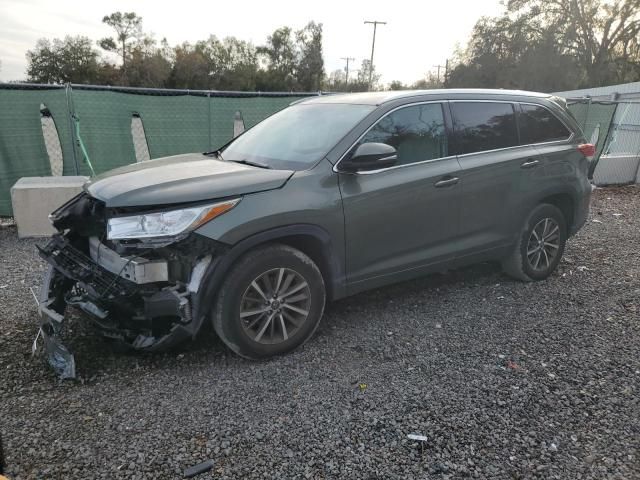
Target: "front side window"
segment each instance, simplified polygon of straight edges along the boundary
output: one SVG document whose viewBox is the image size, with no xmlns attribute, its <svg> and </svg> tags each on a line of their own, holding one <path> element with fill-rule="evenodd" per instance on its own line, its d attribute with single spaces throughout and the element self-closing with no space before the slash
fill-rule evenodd
<svg viewBox="0 0 640 480">
<path fill-rule="evenodd" d="M 224 160 L 255 163 L 268 168 L 302 170 L 309 168 L 322 158 L 353 128 L 368 114 L 375 109 L 375 106 L 351 104 L 317 103 L 306 104 L 302 103 L 288 107 L 269 117 L 239 136 L 222 151 Z"/>
<path fill-rule="evenodd" d="M 404 165 L 448 156 L 448 145 L 442 107 L 439 103 L 408 106 L 395 111 L 380 119 L 366 134 L 353 150 L 363 143 L 384 143 L 396 149 L 398 158 L 397 165 Z"/>
<path fill-rule="evenodd" d="M 508 103 L 476 102 L 452 102 L 451 105 L 454 121 L 459 154 L 464 154 L 512 147 L 519 145 L 517 127 L 514 108 L 512 104 Z"/>
<path fill-rule="evenodd" d="M 559 119 L 548 110 L 542 106 L 526 104 L 522 104 L 521 127 L 521 132 L 523 143 L 529 144 L 547 142 L 567 139 L 571 133 Z"/>
</svg>

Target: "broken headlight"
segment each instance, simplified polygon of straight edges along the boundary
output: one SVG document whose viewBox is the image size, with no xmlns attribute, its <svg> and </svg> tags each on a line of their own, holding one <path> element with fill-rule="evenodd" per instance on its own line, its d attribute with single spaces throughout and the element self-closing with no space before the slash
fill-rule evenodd
<svg viewBox="0 0 640 480">
<path fill-rule="evenodd" d="M 174 236 L 189 231 L 193 230 L 233 208 L 241 200 L 238 198 L 230 200 L 202 206 L 197 206 L 174 210 L 129 216 L 115 217 L 108 220 L 107 229 L 107 238 L 111 240 L 120 239 L 133 239 Z"/>
</svg>

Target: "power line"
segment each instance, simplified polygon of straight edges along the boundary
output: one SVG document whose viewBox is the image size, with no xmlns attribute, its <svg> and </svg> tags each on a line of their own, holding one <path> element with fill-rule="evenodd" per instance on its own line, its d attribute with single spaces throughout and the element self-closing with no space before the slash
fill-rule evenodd
<svg viewBox="0 0 640 480">
<path fill-rule="evenodd" d="M 381 21 L 373 20 L 375 21 L 365 21 L 364 24 L 373 24 L 374 28 L 373 31 L 373 35 L 371 55 L 369 67 L 369 90 L 371 89 L 372 85 L 373 62 L 374 56 L 375 42 L 377 26 L 378 24 L 385 25 L 388 23 Z"/>
</svg>

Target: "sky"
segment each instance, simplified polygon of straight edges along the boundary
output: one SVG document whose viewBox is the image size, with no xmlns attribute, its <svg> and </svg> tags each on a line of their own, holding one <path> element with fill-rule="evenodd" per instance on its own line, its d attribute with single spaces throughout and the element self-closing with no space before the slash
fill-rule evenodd
<svg viewBox="0 0 640 480">
<path fill-rule="evenodd" d="M 26 51 L 33 48 L 38 38 L 62 38 L 66 35 L 83 35 L 95 40 L 111 35 L 112 31 L 101 22 L 102 17 L 115 11 L 134 11 L 143 18 L 143 31 L 153 33 L 157 41 L 166 37 L 170 45 L 206 39 L 212 34 L 218 37 L 233 36 L 261 45 L 272 31 L 281 26 L 290 26 L 296 30 L 312 20 L 323 24 L 323 47 L 326 73 L 345 67 L 341 57 L 354 57 L 357 70 L 362 60 L 370 57 L 373 25 L 364 25 L 365 20 L 387 21 L 387 25 L 379 25 L 377 29 L 374 64 L 384 84 L 396 79 L 408 84 L 423 78 L 439 64 L 443 65 L 458 45 L 464 45 L 476 21 L 482 16 L 496 16 L 504 10 L 500 0 L 420 0 L 393 2 L 389 0 L 326 0 L 312 3 L 303 1 L 255 0 L 216 1 L 182 0 L 170 2 L 154 0 L 0 0 L 0 81 L 22 80 L 26 78 Z M 350 76 L 355 68 L 350 66 Z"/>
</svg>

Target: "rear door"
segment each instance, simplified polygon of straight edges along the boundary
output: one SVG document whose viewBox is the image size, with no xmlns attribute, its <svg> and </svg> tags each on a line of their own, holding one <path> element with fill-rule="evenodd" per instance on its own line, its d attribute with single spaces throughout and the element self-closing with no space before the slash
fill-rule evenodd
<svg viewBox="0 0 640 480">
<path fill-rule="evenodd" d="M 399 107 L 385 115 L 353 146 L 348 155 L 362 143 L 379 142 L 393 146 L 397 150 L 398 162 L 395 166 L 372 172 L 340 173 L 339 179 L 344 208 L 348 281 L 352 292 L 412 277 L 424 271 L 424 267 L 454 257 L 455 249 L 451 241 L 457 236 L 460 202 L 459 164 L 455 156 L 450 154 L 444 104 L 440 102 L 426 102 Z"/>
<path fill-rule="evenodd" d="M 520 103 L 521 110 L 520 119 L 522 138 L 523 142 L 534 146 L 540 156 L 540 162 L 544 168 L 545 176 L 551 179 L 568 175 L 578 177 L 576 169 L 583 168 L 584 174 L 588 175 L 588 163 L 584 156 L 577 150 L 575 144 L 569 141 L 572 136 L 571 130 L 549 109 L 541 105 L 536 104 Z"/>
<path fill-rule="evenodd" d="M 525 190 L 531 189 L 536 177 L 540 176 L 540 159 L 537 151 L 532 146 L 524 145 L 519 136 L 516 111 L 517 103 L 505 101 L 474 101 L 463 100 L 450 102 L 455 133 L 456 150 L 461 168 L 462 195 L 461 204 L 459 257 L 503 247 L 512 243 L 514 234 L 520 229 L 522 221 L 521 200 Z"/>
</svg>

